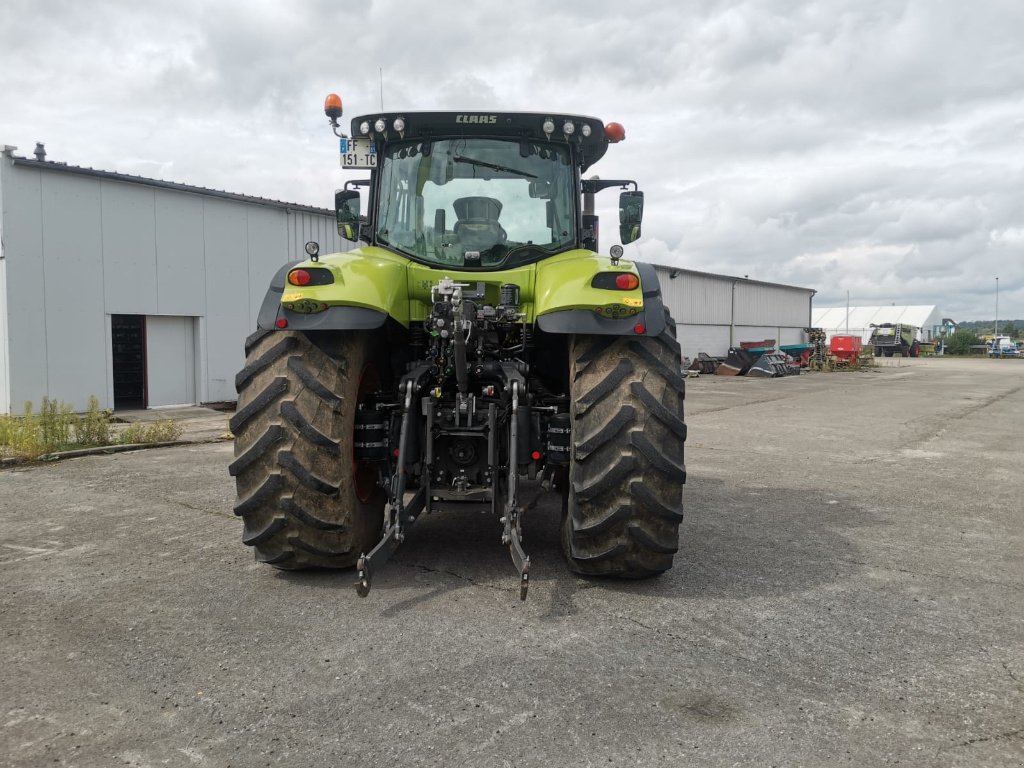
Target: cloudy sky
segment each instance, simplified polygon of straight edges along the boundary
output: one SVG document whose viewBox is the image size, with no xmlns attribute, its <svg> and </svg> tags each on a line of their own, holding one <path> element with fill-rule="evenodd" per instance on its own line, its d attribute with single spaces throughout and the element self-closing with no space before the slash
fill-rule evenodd
<svg viewBox="0 0 1024 768">
<path fill-rule="evenodd" d="M 578 112 L 625 124 L 628 136 L 593 170 L 603 176 L 636 178 L 647 197 L 643 239 L 626 251 L 641 260 L 816 288 L 816 306 L 852 304 L 934 304 L 957 321 L 994 317 L 998 276 L 1000 318 L 1024 318 L 1024 7 L 1020 0 L 756 0 L 495 2 L 367 0 L 80 2 L 76 0 L 1 0 L 0 5 L 0 140 L 27 156 L 41 140 L 52 160 L 327 207 L 343 177 L 321 103 L 330 90 L 343 96 L 347 118 L 379 108 L 382 90 L 386 109 L 468 109 Z M 615 194 L 606 191 L 599 213 L 612 217 Z"/>
</svg>

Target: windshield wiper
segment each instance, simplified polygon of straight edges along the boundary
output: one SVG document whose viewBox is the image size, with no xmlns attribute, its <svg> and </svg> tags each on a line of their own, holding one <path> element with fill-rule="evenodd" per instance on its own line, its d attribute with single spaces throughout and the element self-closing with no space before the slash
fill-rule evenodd
<svg viewBox="0 0 1024 768">
<path fill-rule="evenodd" d="M 538 179 L 536 175 L 513 168 L 491 163 L 476 159 L 463 156 L 455 156 L 453 161 L 468 164 L 479 167 L 483 167 L 501 172 L 511 173 L 525 178 Z"/>
<path fill-rule="evenodd" d="M 509 247 L 504 245 L 494 246 L 483 253 L 489 255 L 497 255 L 496 252 L 499 248 L 505 248 L 505 252 L 500 255 L 503 263 L 507 262 L 512 256 L 532 250 L 547 254 L 555 254 L 567 246 L 555 243 L 550 245 L 539 245 L 531 243 L 527 243 Z"/>
</svg>

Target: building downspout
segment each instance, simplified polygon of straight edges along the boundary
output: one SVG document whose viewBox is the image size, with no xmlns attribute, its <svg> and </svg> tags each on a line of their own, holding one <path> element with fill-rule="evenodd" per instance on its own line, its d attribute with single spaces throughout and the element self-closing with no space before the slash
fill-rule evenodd
<svg viewBox="0 0 1024 768">
<path fill-rule="evenodd" d="M 736 286 L 739 279 L 732 280 L 731 293 L 730 324 L 729 348 L 735 347 L 735 342 L 734 338 L 735 334 L 735 302 Z"/>
</svg>

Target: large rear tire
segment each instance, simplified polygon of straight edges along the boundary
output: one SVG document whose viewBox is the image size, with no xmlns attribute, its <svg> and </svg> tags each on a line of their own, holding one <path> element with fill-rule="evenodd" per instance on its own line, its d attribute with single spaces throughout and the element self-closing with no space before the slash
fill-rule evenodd
<svg viewBox="0 0 1024 768">
<path fill-rule="evenodd" d="M 358 401 L 381 383 L 382 367 L 378 361 L 381 341 L 366 331 L 312 337 L 293 331 L 259 331 L 246 341 L 246 364 L 236 377 L 239 405 L 229 425 L 235 436 L 235 458 L 228 471 L 236 478 L 237 502 L 233 511 L 244 519 L 242 543 L 254 547 L 257 560 L 285 570 L 313 567 L 349 568 L 380 536 L 384 499 L 373 472 L 368 475 L 353 462 L 354 415 Z"/>
<path fill-rule="evenodd" d="M 575 336 L 570 342 L 570 384 L 572 399 L 572 442 L 566 510 L 562 527 L 562 545 L 571 570 L 581 574 L 639 578 L 655 575 L 671 568 L 678 545 L 678 528 L 683 517 L 682 486 L 685 481 L 684 446 L 686 427 L 683 416 L 685 381 L 680 370 L 680 347 L 673 335 L 674 323 L 669 317 L 665 332 L 657 337 Z"/>
</svg>

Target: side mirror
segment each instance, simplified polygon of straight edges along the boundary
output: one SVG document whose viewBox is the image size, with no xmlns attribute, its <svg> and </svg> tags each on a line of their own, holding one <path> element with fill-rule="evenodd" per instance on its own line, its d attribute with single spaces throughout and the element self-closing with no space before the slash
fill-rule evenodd
<svg viewBox="0 0 1024 768">
<path fill-rule="evenodd" d="M 544 180 L 535 180 L 529 182 L 528 194 L 530 198 L 550 200 L 552 196 L 551 182 Z"/>
<path fill-rule="evenodd" d="M 624 191 L 620 193 L 619 203 L 620 237 L 622 244 L 628 244 L 634 242 L 640 237 L 643 214 L 644 194 L 640 191 Z"/>
<path fill-rule="evenodd" d="M 337 225 L 339 234 L 349 241 L 357 242 L 359 235 L 360 213 L 360 193 L 355 190 L 337 190 L 335 194 L 335 204 Z"/>
</svg>

